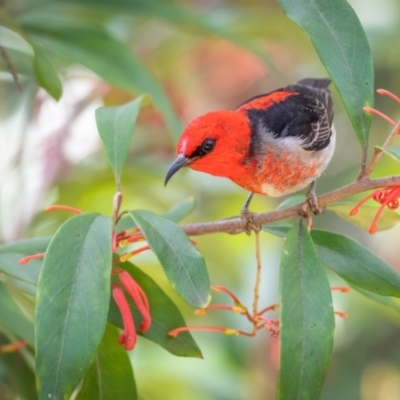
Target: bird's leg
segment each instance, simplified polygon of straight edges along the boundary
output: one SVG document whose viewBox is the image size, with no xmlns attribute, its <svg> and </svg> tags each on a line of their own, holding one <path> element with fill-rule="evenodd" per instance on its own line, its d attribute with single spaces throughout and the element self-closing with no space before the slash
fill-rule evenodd
<svg viewBox="0 0 400 400">
<path fill-rule="evenodd" d="M 309 190 L 308 190 L 306 195 L 307 201 L 312 212 L 316 215 L 322 214 L 324 213 L 326 209 L 325 207 L 321 207 L 319 206 L 317 198 L 315 189 L 316 187 L 316 180 L 314 180 L 311 184 Z"/>
<path fill-rule="evenodd" d="M 255 225 L 253 219 L 254 215 L 253 213 L 249 211 L 249 206 L 253 197 L 254 193 L 252 192 L 251 191 L 241 211 L 240 216 L 242 221 L 243 229 L 247 235 L 251 235 L 251 231 L 255 231 L 256 233 L 260 231 L 260 226 Z"/>
</svg>

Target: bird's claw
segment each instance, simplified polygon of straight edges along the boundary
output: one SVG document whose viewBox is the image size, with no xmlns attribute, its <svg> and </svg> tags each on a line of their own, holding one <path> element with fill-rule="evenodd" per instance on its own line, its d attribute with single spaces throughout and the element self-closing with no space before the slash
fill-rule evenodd
<svg viewBox="0 0 400 400">
<path fill-rule="evenodd" d="M 307 196 L 307 202 L 310 209 L 313 213 L 315 215 L 320 215 L 326 212 L 326 207 L 320 207 L 318 201 L 317 196 L 316 198 L 315 193 L 308 193 Z"/>
<path fill-rule="evenodd" d="M 320 207 L 318 201 L 316 194 L 315 187 L 315 180 L 310 186 L 310 187 L 306 195 L 308 205 L 310 209 L 314 214 L 315 215 L 319 215 L 323 214 L 326 210 L 326 207 Z"/>
<path fill-rule="evenodd" d="M 253 230 L 256 234 L 257 233 L 261 230 L 261 226 L 254 223 L 254 216 L 255 214 L 249 211 L 248 208 L 243 208 L 241 211 L 240 216 L 242 223 L 242 227 L 244 232 L 248 235 L 250 235 Z"/>
</svg>

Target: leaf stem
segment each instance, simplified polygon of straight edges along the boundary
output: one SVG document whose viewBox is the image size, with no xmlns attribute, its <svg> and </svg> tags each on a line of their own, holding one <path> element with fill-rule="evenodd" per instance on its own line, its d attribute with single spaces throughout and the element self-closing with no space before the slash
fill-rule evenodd
<svg viewBox="0 0 400 400">
<path fill-rule="evenodd" d="M 367 168 L 365 172 L 365 176 L 369 176 L 373 170 L 380 159 L 383 153 L 381 149 L 375 148 L 374 151 L 371 161 Z M 384 148 L 388 147 L 391 143 L 393 139 L 400 130 L 400 119 L 395 125 L 394 127 L 385 141 L 382 146 Z"/>
</svg>

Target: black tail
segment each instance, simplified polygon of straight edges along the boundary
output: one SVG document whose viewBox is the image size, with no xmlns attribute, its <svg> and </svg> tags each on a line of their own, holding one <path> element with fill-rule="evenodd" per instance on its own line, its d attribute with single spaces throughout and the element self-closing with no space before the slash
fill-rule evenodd
<svg viewBox="0 0 400 400">
<path fill-rule="evenodd" d="M 297 82 L 298 85 L 307 86 L 316 88 L 321 89 L 326 89 L 329 85 L 331 82 L 331 80 L 327 78 L 322 79 L 312 78 L 306 78 Z"/>
</svg>

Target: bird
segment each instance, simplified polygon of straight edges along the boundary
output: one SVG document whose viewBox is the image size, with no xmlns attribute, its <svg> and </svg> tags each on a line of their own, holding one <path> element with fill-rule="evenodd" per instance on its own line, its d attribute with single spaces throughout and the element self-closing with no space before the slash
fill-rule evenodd
<svg viewBox="0 0 400 400">
<path fill-rule="evenodd" d="M 246 213 L 252 197 L 254 193 L 275 197 L 285 196 L 301 190 L 310 185 L 306 198 L 312 210 L 316 215 L 325 211 L 319 208 L 315 192 L 315 182 L 329 164 L 335 149 L 336 133 L 333 123 L 334 114 L 332 97 L 328 87 L 332 83 L 330 79 L 305 78 L 294 84 L 252 97 L 233 110 L 217 110 L 209 112 L 196 118 L 188 124 L 181 135 L 176 147 L 177 157 L 169 168 L 165 178 L 165 186 L 177 171 L 185 167 L 220 177 L 224 176 L 251 193 L 242 210 L 242 214 Z"/>
</svg>

